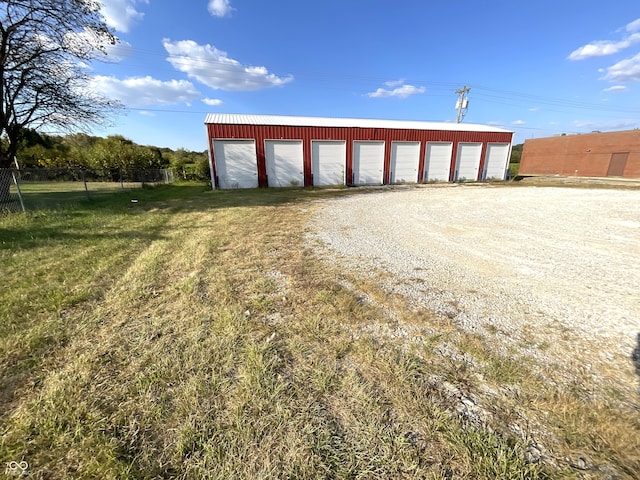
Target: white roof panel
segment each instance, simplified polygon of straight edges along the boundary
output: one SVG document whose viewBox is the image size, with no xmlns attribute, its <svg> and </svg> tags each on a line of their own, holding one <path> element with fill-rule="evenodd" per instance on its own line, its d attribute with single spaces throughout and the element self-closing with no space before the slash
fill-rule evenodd
<svg viewBox="0 0 640 480">
<path fill-rule="evenodd" d="M 514 133 L 509 130 L 480 124 L 414 121 L 373 119 L 314 117 L 290 116 L 241 114 L 208 114 L 204 124 L 228 124 L 251 125 L 291 126 L 336 127 L 381 128 L 396 129 L 437 130 L 458 131 L 491 132 Z"/>
</svg>

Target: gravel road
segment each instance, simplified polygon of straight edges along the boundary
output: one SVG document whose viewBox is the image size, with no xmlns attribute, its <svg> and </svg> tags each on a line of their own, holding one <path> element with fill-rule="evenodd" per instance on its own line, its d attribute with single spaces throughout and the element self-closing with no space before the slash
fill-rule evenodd
<svg viewBox="0 0 640 480">
<path fill-rule="evenodd" d="M 312 222 L 313 236 L 335 253 L 331 257 L 345 267 L 369 276 L 378 268 L 393 274 L 379 277 L 388 291 L 405 295 L 416 308 L 426 308 L 449 318 L 461 328 L 491 335 L 503 345 L 516 345 L 534 355 L 554 358 L 558 362 L 578 362 L 633 371 L 630 358 L 640 331 L 640 190 L 627 190 L 548 187 L 509 187 L 485 185 L 444 185 L 386 189 L 329 201 L 322 204 Z"/>
</svg>

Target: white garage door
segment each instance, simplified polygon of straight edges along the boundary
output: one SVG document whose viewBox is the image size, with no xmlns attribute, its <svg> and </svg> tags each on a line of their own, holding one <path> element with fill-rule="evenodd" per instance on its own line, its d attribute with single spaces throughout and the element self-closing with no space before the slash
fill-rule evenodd
<svg viewBox="0 0 640 480">
<path fill-rule="evenodd" d="M 506 171 L 508 163 L 509 148 L 509 144 L 497 143 L 489 143 L 487 148 L 484 171 L 484 179 L 495 179 L 504 180 L 506 177 Z"/>
<path fill-rule="evenodd" d="M 449 181 L 451 160 L 453 145 L 451 142 L 428 142 L 425 155 L 425 172 L 424 177 L 426 181 Z"/>
<path fill-rule="evenodd" d="M 346 148 L 346 141 L 312 141 L 312 163 L 313 185 L 320 186 L 345 185 Z"/>
<path fill-rule="evenodd" d="M 256 151 L 254 140 L 213 140 L 214 156 L 219 185 L 220 189 L 245 188 L 254 188 L 258 187 L 258 175 Z"/>
<path fill-rule="evenodd" d="M 273 187 L 304 186 L 304 175 L 303 146 L 302 141 L 272 140 L 265 140 L 265 149 L 266 169 L 268 186 Z"/>
<path fill-rule="evenodd" d="M 385 141 L 354 141 L 353 146 L 353 172 L 354 176 L 353 183 L 357 185 L 382 184 L 383 180 L 384 157 Z"/>
<path fill-rule="evenodd" d="M 455 181 L 474 181 L 478 179 L 478 172 L 482 148 L 482 143 L 459 143 L 457 155 Z"/>
<path fill-rule="evenodd" d="M 392 142 L 391 147 L 390 181 L 392 184 L 399 183 L 416 183 L 417 181 L 420 153 L 420 142 Z"/>
</svg>

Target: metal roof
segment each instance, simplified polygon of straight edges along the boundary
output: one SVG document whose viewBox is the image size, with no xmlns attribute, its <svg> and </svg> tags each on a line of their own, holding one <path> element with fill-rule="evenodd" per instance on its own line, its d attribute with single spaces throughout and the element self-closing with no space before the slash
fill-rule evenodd
<svg viewBox="0 0 640 480">
<path fill-rule="evenodd" d="M 205 124 L 263 125 L 278 126 L 338 127 L 375 128 L 400 129 L 431 130 L 485 132 L 495 132 L 514 133 L 509 130 L 487 125 L 463 123 L 433 122 L 376 119 L 340 118 L 291 116 L 267 115 L 238 114 L 208 114 L 205 120 Z"/>
</svg>

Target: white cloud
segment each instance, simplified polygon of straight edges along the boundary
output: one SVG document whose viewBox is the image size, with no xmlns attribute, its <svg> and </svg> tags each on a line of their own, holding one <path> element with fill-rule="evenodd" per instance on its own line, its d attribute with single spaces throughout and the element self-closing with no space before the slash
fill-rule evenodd
<svg viewBox="0 0 640 480">
<path fill-rule="evenodd" d="M 500 121 L 490 121 L 486 123 L 488 124 L 487 125 L 500 127 L 504 126 L 504 123 Z"/>
<path fill-rule="evenodd" d="M 633 33 L 640 31 L 640 17 L 625 26 L 624 30 L 630 34 L 619 41 L 605 40 L 593 41 L 573 51 L 568 58 L 571 60 L 582 60 L 588 58 L 604 56 L 614 54 L 635 44 L 640 42 L 640 33 Z"/>
<path fill-rule="evenodd" d="M 99 57 L 101 49 L 106 49 L 110 42 L 110 36 L 99 33 L 85 28 L 82 32 L 69 32 L 64 34 L 63 39 L 64 46 L 78 56 L 86 58 Z M 42 35 L 38 37 L 40 42 L 53 45 L 53 41 Z"/>
<path fill-rule="evenodd" d="M 242 91 L 250 91 L 265 88 L 285 85 L 293 80 L 293 76 L 279 77 L 271 73 L 263 66 L 251 66 L 243 65 L 236 60 L 228 57 L 226 52 L 217 49 L 209 44 L 200 45 L 193 41 L 188 40 L 173 42 L 168 39 L 164 39 L 163 44 L 169 55 L 167 59 L 173 67 L 204 84 L 214 89 Z"/>
<path fill-rule="evenodd" d="M 604 92 L 614 92 L 623 91 L 627 89 L 627 87 L 625 86 L 619 85 L 615 85 L 617 86 L 613 86 L 603 89 Z"/>
<path fill-rule="evenodd" d="M 632 32 L 639 31 L 640 29 L 640 18 L 637 19 L 631 22 L 626 25 L 626 29 L 628 32 Z"/>
<path fill-rule="evenodd" d="M 156 113 L 155 112 L 145 111 L 138 111 L 139 115 L 149 117 L 155 117 L 156 115 Z"/>
<path fill-rule="evenodd" d="M 93 89 L 102 95 L 121 102 L 126 106 L 132 107 L 136 106 L 165 105 L 183 103 L 189 104 L 192 100 L 197 99 L 200 95 L 191 82 L 183 80 L 160 81 L 149 76 L 141 77 L 134 77 L 121 80 L 112 76 L 95 76 L 92 82 Z"/>
<path fill-rule="evenodd" d="M 617 130 L 637 128 L 640 123 L 638 120 L 626 119 L 617 120 L 608 122 L 597 122 L 576 120 L 572 122 L 575 127 L 580 129 L 587 130 L 613 131 Z"/>
<path fill-rule="evenodd" d="M 203 101 L 202 102 L 210 106 L 219 106 L 223 105 L 224 102 L 222 100 L 218 99 L 205 98 L 201 100 Z"/>
<path fill-rule="evenodd" d="M 107 25 L 120 32 L 128 32 L 134 23 L 144 17 L 144 14 L 136 9 L 136 4 L 148 4 L 148 0 L 101 0 L 102 5 L 101 12 L 106 21 Z"/>
<path fill-rule="evenodd" d="M 377 98 L 392 97 L 405 98 L 411 95 L 420 94 L 425 92 L 425 87 L 418 87 L 411 85 L 405 84 L 391 90 L 383 89 L 384 88 L 379 88 L 374 92 L 367 93 L 367 96 L 371 98 Z M 394 82 L 388 82 L 384 85 L 387 85 Z"/>
<path fill-rule="evenodd" d="M 396 87 L 404 84 L 405 80 L 406 79 L 398 79 L 400 80 L 390 81 L 384 82 L 384 85 L 390 87 Z"/>
<path fill-rule="evenodd" d="M 620 41 L 597 41 L 591 42 L 577 49 L 570 54 L 568 58 L 571 60 L 581 60 L 589 58 L 611 55 L 629 47 L 634 44 L 640 43 L 640 33 L 633 33 L 626 38 Z"/>
<path fill-rule="evenodd" d="M 111 62 L 116 63 L 121 61 L 122 59 L 131 57 L 133 53 L 133 49 L 131 44 L 125 41 L 120 40 L 115 44 L 111 44 L 107 45 L 106 50 L 107 55 L 105 59 L 107 62 Z"/>
<path fill-rule="evenodd" d="M 603 78 L 614 83 L 623 83 L 627 82 L 640 81 L 640 52 L 633 57 L 622 60 L 607 68 L 607 73 Z"/>
<path fill-rule="evenodd" d="M 85 28 L 81 31 L 70 31 L 62 35 L 62 42 L 64 46 L 75 55 L 81 58 L 88 59 L 96 59 L 110 63 L 115 63 L 131 55 L 132 49 L 130 44 L 115 37 L 108 32 L 102 32 L 95 30 Z M 49 48 L 56 48 L 60 46 L 55 40 L 46 35 L 38 34 L 35 38 L 40 44 Z"/>
<path fill-rule="evenodd" d="M 536 112 L 540 110 L 540 108 L 538 107 L 534 107 L 527 109 L 532 112 Z"/>
<path fill-rule="evenodd" d="M 512 125 L 524 125 L 526 122 L 522 120 L 517 120 L 512 122 Z"/>
<path fill-rule="evenodd" d="M 210 13 L 214 16 L 221 17 L 229 16 L 234 9 L 230 6 L 230 0 L 210 0 L 208 5 L 208 9 Z"/>
</svg>

